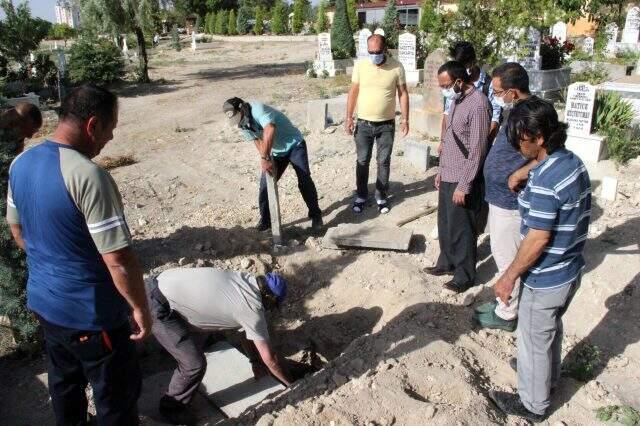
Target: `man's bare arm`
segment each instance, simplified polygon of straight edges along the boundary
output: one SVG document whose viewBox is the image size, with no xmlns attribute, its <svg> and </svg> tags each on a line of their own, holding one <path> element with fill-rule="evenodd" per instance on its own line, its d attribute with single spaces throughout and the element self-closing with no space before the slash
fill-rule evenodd
<svg viewBox="0 0 640 426">
<path fill-rule="evenodd" d="M 117 289 L 131 307 L 134 321 L 138 328 L 131 336 L 131 340 L 140 340 L 146 337 L 151 331 L 152 322 L 149 310 L 141 269 L 135 255 L 130 247 L 125 248 L 109 253 L 103 254 L 102 257 L 108 269 Z"/>
<path fill-rule="evenodd" d="M 10 229 L 14 240 L 20 249 L 25 250 L 25 243 L 22 237 L 22 230 L 21 225 L 17 224 L 10 224 Z"/>
<path fill-rule="evenodd" d="M 522 185 L 528 179 L 529 171 L 539 163 L 535 158 L 526 164 L 522 167 L 511 174 L 508 179 L 508 185 L 509 189 L 513 192 L 518 192 L 518 190 Z"/>
<path fill-rule="evenodd" d="M 292 381 L 278 357 L 273 351 L 268 341 L 262 340 L 255 340 L 254 343 L 258 351 L 263 362 L 272 374 L 287 386 L 291 385 Z"/>
<path fill-rule="evenodd" d="M 402 84 L 404 85 L 399 85 L 397 90 L 400 104 L 402 121 L 401 126 L 401 130 L 403 137 L 408 135 L 409 129 L 409 95 L 406 84 Z"/>
<path fill-rule="evenodd" d="M 353 134 L 354 129 L 353 122 L 353 117 L 358 98 L 359 92 L 359 84 L 353 83 L 348 93 L 347 106 L 345 121 L 345 131 L 349 134 Z"/>
</svg>

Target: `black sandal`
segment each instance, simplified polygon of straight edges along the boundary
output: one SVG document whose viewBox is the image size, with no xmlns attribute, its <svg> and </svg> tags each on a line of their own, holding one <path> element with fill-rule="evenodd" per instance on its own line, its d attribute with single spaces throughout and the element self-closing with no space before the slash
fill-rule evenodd
<svg viewBox="0 0 640 426">
<path fill-rule="evenodd" d="M 390 207 L 388 203 L 386 201 L 385 203 L 379 204 L 378 205 L 378 210 L 380 214 L 385 214 L 389 213 L 390 209 Z"/>
</svg>

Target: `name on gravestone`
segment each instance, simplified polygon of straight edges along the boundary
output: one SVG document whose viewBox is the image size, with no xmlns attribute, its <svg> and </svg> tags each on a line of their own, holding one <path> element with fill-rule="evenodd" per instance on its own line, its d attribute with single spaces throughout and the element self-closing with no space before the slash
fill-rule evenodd
<svg viewBox="0 0 640 426">
<path fill-rule="evenodd" d="M 372 34 L 369 29 L 364 29 L 359 32 L 358 39 L 358 59 L 368 58 L 368 47 L 367 43 L 368 39 Z"/>
<path fill-rule="evenodd" d="M 637 6 L 632 8 L 627 12 L 625 24 L 623 31 L 622 38 L 622 43 L 629 43 L 634 44 L 638 42 L 640 35 L 640 7 Z"/>
<path fill-rule="evenodd" d="M 331 37 L 329 33 L 319 33 L 318 36 L 318 60 L 324 62 L 329 61 L 333 61 L 331 49 Z"/>
<path fill-rule="evenodd" d="M 527 31 L 526 41 L 523 47 L 524 54 L 518 61 L 525 69 L 532 70 L 540 70 L 541 66 L 540 45 L 541 47 L 541 33 L 537 29 L 530 27 Z"/>
<path fill-rule="evenodd" d="M 398 57 L 399 61 L 404 65 L 405 71 L 416 71 L 416 36 L 410 33 L 405 33 L 400 35 L 398 41 Z"/>
<path fill-rule="evenodd" d="M 582 48 L 583 52 L 589 55 L 593 55 L 594 53 L 594 39 L 591 37 L 586 37 L 583 42 L 583 44 Z"/>
<path fill-rule="evenodd" d="M 576 82 L 568 87 L 565 115 L 565 120 L 569 126 L 569 133 L 577 135 L 589 135 L 591 130 L 596 92 L 595 87 L 587 83 L 581 82 Z"/>
</svg>

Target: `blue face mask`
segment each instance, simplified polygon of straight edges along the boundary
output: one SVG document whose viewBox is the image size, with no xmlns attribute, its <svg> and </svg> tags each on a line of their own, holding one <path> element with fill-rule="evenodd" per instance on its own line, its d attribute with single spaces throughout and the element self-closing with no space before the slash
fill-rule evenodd
<svg viewBox="0 0 640 426">
<path fill-rule="evenodd" d="M 383 53 L 375 54 L 369 53 L 369 58 L 374 65 L 379 65 L 383 63 L 385 59 L 385 54 Z"/>
</svg>

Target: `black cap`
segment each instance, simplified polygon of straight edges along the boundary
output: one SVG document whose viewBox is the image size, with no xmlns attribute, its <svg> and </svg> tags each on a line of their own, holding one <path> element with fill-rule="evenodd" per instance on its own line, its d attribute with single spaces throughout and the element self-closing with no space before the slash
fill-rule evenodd
<svg viewBox="0 0 640 426">
<path fill-rule="evenodd" d="M 243 100 L 237 97 L 236 97 L 228 99 L 224 102 L 223 107 L 223 112 L 238 112 L 244 102 Z"/>
</svg>

